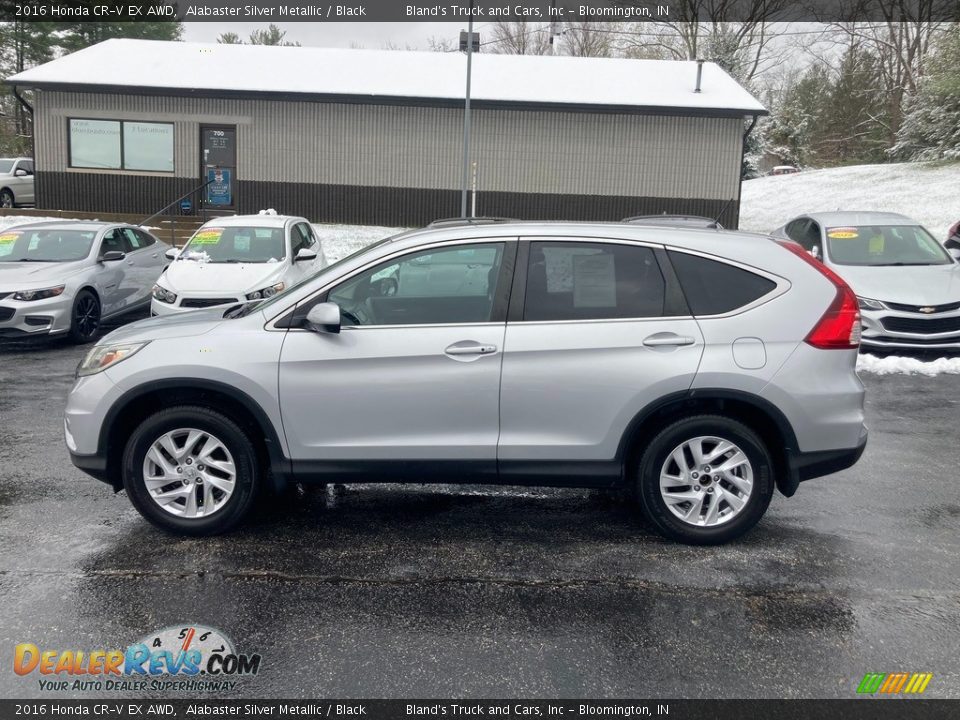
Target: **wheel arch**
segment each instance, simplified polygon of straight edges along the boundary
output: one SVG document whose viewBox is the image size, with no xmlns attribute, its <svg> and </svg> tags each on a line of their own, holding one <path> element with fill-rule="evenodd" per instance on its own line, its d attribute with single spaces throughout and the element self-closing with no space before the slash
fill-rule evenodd
<svg viewBox="0 0 960 720">
<path fill-rule="evenodd" d="M 764 442 L 771 457 L 776 484 L 781 493 L 788 497 L 794 494 L 799 484 L 799 475 L 792 460 L 796 453 L 798 446 L 794 431 L 784 414 L 769 401 L 748 392 L 725 389 L 697 389 L 668 395 L 653 405 L 645 408 L 631 421 L 622 437 L 618 453 L 621 458 L 625 484 L 629 482 L 643 452 L 658 430 L 677 419 L 697 414 L 718 414 L 740 421 L 757 433 Z"/>
<path fill-rule="evenodd" d="M 106 477 L 116 491 L 122 487 L 121 469 L 123 453 L 130 435 L 141 422 L 158 410 L 181 405 L 191 405 L 203 407 L 223 413 L 243 428 L 254 445 L 262 471 L 267 475 L 266 480 L 276 491 L 282 491 L 286 486 L 289 474 L 289 461 L 284 455 L 278 433 L 263 408 L 247 394 L 230 385 L 207 379 L 178 378 L 158 381 L 129 390 L 111 407 L 103 421 L 98 442 L 98 454 L 106 459 Z"/>
</svg>

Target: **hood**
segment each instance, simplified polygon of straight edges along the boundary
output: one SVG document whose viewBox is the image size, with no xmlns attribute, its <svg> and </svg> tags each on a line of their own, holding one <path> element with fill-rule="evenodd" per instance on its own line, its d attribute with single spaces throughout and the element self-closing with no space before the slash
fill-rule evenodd
<svg viewBox="0 0 960 720">
<path fill-rule="evenodd" d="M 36 289 L 61 284 L 71 275 L 84 269 L 89 264 L 85 261 L 48 263 L 34 262 L 0 262 L 0 291 L 4 292 L 28 289 Z"/>
<path fill-rule="evenodd" d="M 877 300 L 914 305 L 940 305 L 960 301 L 960 264 L 952 263 L 948 265 L 873 267 L 833 265 L 833 269 L 848 282 L 857 295 Z"/>
<path fill-rule="evenodd" d="M 173 261 L 162 276 L 163 285 L 177 294 L 195 294 L 213 296 L 248 293 L 278 282 L 284 271 L 284 263 L 214 263 L 189 260 Z"/>
<path fill-rule="evenodd" d="M 223 321 L 224 307 L 214 310 L 199 310 L 174 315 L 153 317 L 138 321 L 122 326 L 106 335 L 97 342 L 98 346 L 126 342 L 138 342 L 200 335 L 210 331 Z"/>
</svg>

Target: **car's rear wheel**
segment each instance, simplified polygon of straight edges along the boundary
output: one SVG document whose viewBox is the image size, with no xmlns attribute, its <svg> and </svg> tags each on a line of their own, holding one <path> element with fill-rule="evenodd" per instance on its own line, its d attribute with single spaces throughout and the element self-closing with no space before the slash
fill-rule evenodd
<svg viewBox="0 0 960 720">
<path fill-rule="evenodd" d="M 13 208 L 15 203 L 15 199 L 13 193 L 9 189 L 3 188 L 5 189 L 0 190 L 0 208 Z"/>
<path fill-rule="evenodd" d="M 101 313 L 101 308 L 99 300 L 95 294 L 88 290 L 81 290 L 75 297 L 71 312 L 71 324 L 69 332 L 69 336 L 72 341 L 79 344 L 91 342 L 96 336 L 100 329 Z"/>
<path fill-rule="evenodd" d="M 123 484 L 134 506 L 150 522 L 166 530 L 185 535 L 210 535 L 225 532 L 241 521 L 249 511 L 259 480 L 257 457 L 250 439 L 240 427 L 224 415 L 208 408 L 185 406 L 161 410 L 147 419 L 134 431 L 126 446 L 123 465 Z"/>
<path fill-rule="evenodd" d="M 689 544 L 707 545 L 724 543 L 741 535 L 753 527 L 766 511 L 773 494 L 772 464 L 767 448 L 758 435 L 744 424 L 730 418 L 716 415 L 701 415 L 677 421 L 660 432 L 644 451 L 638 467 L 637 492 L 645 514 L 656 528 L 667 537 Z"/>
</svg>

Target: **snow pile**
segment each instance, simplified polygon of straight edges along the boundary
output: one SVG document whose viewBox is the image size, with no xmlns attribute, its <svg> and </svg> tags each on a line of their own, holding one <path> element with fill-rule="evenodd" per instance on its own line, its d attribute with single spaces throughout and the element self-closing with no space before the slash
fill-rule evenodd
<svg viewBox="0 0 960 720">
<path fill-rule="evenodd" d="M 268 209 L 261 209 L 258 213 L 258 215 L 265 216 L 263 215 L 270 216 L 274 216 L 278 215 L 277 211 L 272 208 Z"/>
<path fill-rule="evenodd" d="M 29 223 L 53 221 L 62 220 L 63 218 L 35 216 L 0 215 L 0 230 L 15 226 Z"/>
<path fill-rule="evenodd" d="M 401 232 L 404 228 L 331 224 L 312 224 L 313 229 L 316 236 L 320 241 L 323 252 L 329 263 L 335 262 L 377 241 Z"/>
<path fill-rule="evenodd" d="M 899 163 L 879 165 L 867 165 L 806 171 L 797 174 L 763 177 L 744 182 L 742 188 L 740 229 L 767 233 L 796 216 L 808 212 L 846 210 L 865 210 L 895 212 L 914 219 L 931 231 L 938 240 L 944 242 L 949 227 L 960 219 L 960 206 L 955 198 L 960 184 L 960 163 Z"/>
<path fill-rule="evenodd" d="M 861 354 L 858 359 L 857 368 L 858 372 L 866 372 L 881 375 L 899 374 L 914 375 L 921 375 L 932 377 L 942 374 L 960 374 L 960 357 L 942 358 L 927 362 L 914 358 L 897 356 L 879 357 L 867 354 Z"/>
</svg>

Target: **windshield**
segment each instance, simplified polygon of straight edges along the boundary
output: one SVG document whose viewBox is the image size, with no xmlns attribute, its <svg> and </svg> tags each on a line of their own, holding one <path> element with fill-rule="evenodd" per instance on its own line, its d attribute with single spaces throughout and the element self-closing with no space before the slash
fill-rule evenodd
<svg viewBox="0 0 960 720">
<path fill-rule="evenodd" d="M 13 166 L 15 160 L 4 159 L 0 159 L 0 173 L 9 173 Z"/>
<path fill-rule="evenodd" d="M 27 230 L 10 229 L 0 231 L 0 262 L 66 262 L 84 259 L 89 253 L 97 231 L 87 231 L 45 228 L 47 229 Z"/>
<path fill-rule="evenodd" d="M 270 263 L 282 261 L 285 256 L 284 229 L 280 227 L 261 227 L 230 226 L 226 227 L 204 227 L 198 230 L 185 246 L 177 260 L 219 263 Z"/>
<path fill-rule="evenodd" d="M 307 275 L 281 292 L 266 300 L 246 304 L 239 310 L 228 311 L 231 318 L 242 317 L 257 309 L 264 309 L 281 301 L 294 291 L 313 281 L 317 274 L 324 273 L 345 263 L 367 252 L 407 233 L 405 230 L 404 232 L 387 237 L 363 247 L 329 265 L 317 273 Z"/>
<path fill-rule="evenodd" d="M 840 265 L 879 266 L 921 265 L 938 265 L 951 264 L 952 260 L 944 248 L 921 226 L 881 226 L 834 227 L 826 229 L 826 234 L 829 256 L 834 263 Z"/>
</svg>

